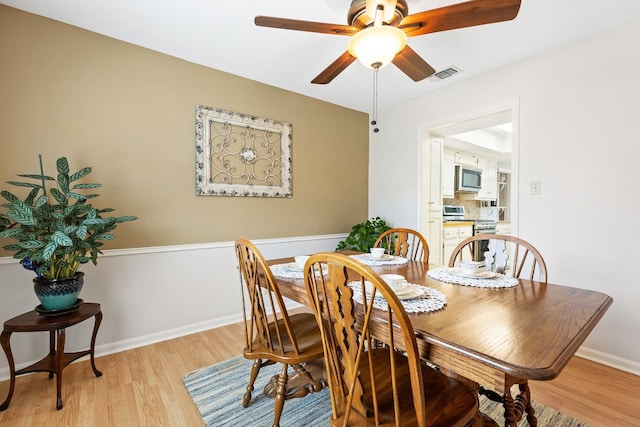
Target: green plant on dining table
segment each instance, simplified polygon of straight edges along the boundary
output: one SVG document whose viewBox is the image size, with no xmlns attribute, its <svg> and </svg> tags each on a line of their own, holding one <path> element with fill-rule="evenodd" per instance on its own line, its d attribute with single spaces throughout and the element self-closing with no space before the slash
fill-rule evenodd
<svg viewBox="0 0 640 427">
<path fill-rule="evenodd" d="M 134 216 L 106 216 L 113 208 L 95 208 L 89 201 L 99 194 L 81 194 L 85 190 L 92 190 L 103 186 L 97 183 L 83 183 L 77 182 L 92 171 L 92 167 L 85 167 L 70 175 L 67 157 L 58 158 L 56 164 L 58 173 L 56 178 L 44 174 L 41 155 L 40 157 L 40 174 L 21 174 L 17 176 L 34 182 L 8 181 L 9 185 L 30 188 L 28 195 L 23 199 L 6 190 L 1 191 L 1 196 L 8 202 L 0 205 L 7 209 L 6 213 L 0 213 L 0 238 L 14 239 L 18 242 L 4 246 L 5 251 L 14 252 L 13 257 L 18 259 L 25 268 L 35 271 L 38 277 L 49 279 L 57 279 L 73 277 L 81 265 L 90 261 L 97 265 L 97 258 L 105 241 L 114 239 L 113 230 L 121 223 L 138 219 Z M 52 187 L 48 191 L 47 182 Z"/>
<path fill-rule="evenodd" d="M 353 226 L 351 231 L 345 240 L 339 242 L 336 248 L 337 251 L 344 250 L 352 250 L 362 252 L 368 252 L 380 235 L 391 228 L 386 222 L 379 217 L 376 217 L 357 224 Z"/>
</svg>

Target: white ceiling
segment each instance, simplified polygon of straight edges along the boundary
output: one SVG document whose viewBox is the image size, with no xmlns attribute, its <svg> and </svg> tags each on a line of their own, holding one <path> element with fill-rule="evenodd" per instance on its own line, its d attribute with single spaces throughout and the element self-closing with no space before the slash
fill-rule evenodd
<svg viewBox="0 0 640 427">
<path fill-rule="evenodd" d="M 0 0 L 4 4 L 226 72 L 364 112 L 370 112 L 372 107 L 372 71 L 355 62 L 328 85 L 314 85 L 309 82 L 346 49 L 348 37 L 259 27 L 254 26 L 253 20 L 256 15 L 263 15 L 331 23 L 345 24 L 350 0 L 217 0 Z M 438 71 L 453 66 L 463 71 L 450 78 L 437 82 L 428 79 L 415 83 L 392 65 L 379 70 L 378 108 L 393 105 L 518 60 L 640 17 L 640 0 L 523 0 L 518 17 L 512 21 L 409 38 L 409 45 Z M 459 2 L 461 0 L 408 0 L 410 14 Z"/>
</svg>

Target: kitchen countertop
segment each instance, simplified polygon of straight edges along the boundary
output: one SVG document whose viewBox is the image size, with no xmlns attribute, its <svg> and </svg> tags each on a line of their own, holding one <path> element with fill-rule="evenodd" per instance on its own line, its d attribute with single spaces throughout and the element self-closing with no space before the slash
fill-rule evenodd
<svg viewBox="0 0 640 427">
<path fill-rule="evenodd" d="M 448 222 L 443 222 L 443 227 L 462 226 L 473 226 L 475 222 L 471 221 L 446 221 Z"/>
</svg>

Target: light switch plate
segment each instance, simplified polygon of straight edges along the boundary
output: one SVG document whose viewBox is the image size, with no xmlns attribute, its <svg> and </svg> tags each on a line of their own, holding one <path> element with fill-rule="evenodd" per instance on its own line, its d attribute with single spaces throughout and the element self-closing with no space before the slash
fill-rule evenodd
<svg viewBox="0 0 640 427">
<path fill-rule="evenodd" d="M 533 195 L 540 195 L 541 193 L 541 182 L 539 181 L 531 181 L 530 186 L 530 194 Z"/>
</svg>

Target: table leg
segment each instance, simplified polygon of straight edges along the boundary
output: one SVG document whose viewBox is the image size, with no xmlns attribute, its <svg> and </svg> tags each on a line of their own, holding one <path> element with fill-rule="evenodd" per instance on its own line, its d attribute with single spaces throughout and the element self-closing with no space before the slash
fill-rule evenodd
<svg viewBox="0 0 640 427">
<path fill-rule="evenodd" d="M 535 412 L 531 404 L 530 390 L 527 382 L 525 380 L 524 382 L 507 377 L 505 384 L 505 388 L 503 398 L 503 405 L 505 412 L 505 427 L 516 427 L 525 414 L 530 427 L 537 427 L 537 419 L 535 415 Z M 519 392 L 515 398 L 512 396 L 511 387 L 516 384 L 518 384 Z"/>
<path fill-rule="evenodd" d="M 55 358 L 56 382 L 57 396 L 56 407 L 59 411 L 63 406 L 61 394 L 62 386 L 62 372 L 64 368 L 64 360 L 65 332 L 64 328 L 57 331 L 57 346 Z"/>
<path fill-rule="evenodd" d="M 56 350 L 55 342 L 56 344 L 55 336 L 55 332 L 56 331 L 53 330 L 49 331 L 49 354 L 54 355 Z M 52 380 L 54 373 L 53 371 L 49 371 L 48 378 Z"/>
<path fill-rule="evenodd" d="M 102 376 L 102 372 L 97 369 L 95 363 L 95 346 L 97 334 L 103 316 L 101 310 L 95 315 L 95 319 L 94 326 L 91 340 L 90 351 L 90 360 L 93 371 L 96 377 Z"/>
<path fill-rule="evenodd" d="M 5 400 L 0 406 L 0 411 L 3 411 L 7 409 L 11 400 L 14 391 L 15 383 L 15 366 L 14 361 L 11 350 L 10 344 L 10 340 L 11 332 L 3 331 L 0 337 L 0 342 L 3 349 L 7 358 L 8 363 L 10 371 L 10 385 L 9 390 L 7 396 Z"/>
</svg>

